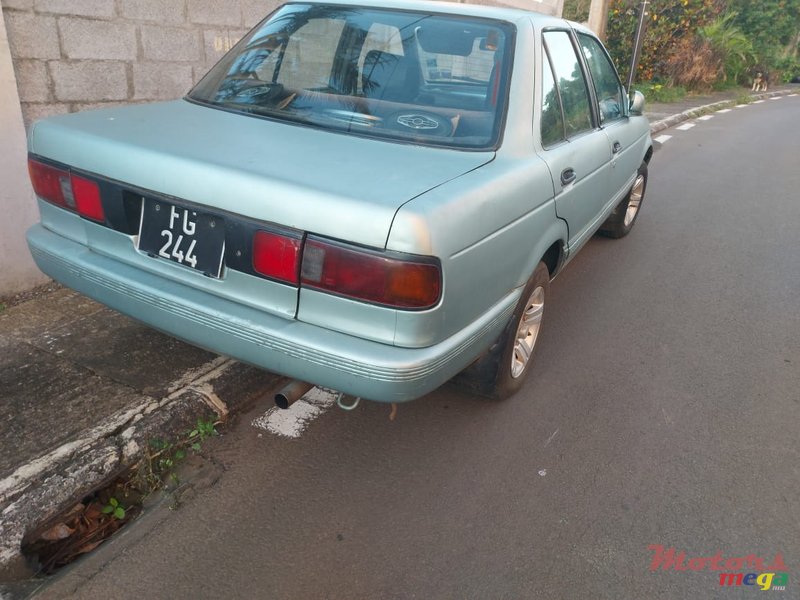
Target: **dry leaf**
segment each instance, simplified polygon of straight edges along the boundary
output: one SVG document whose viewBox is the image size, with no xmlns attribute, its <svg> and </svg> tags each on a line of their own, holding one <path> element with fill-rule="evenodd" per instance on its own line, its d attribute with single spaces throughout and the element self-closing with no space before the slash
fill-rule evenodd
<svg viewBox="0 0 800 600">
<path fill-rule="evenodd" d="M 40 537 L 40 539 L 51 541 L 61 540 L 68 537 L 74 533 L 75 529 L 69 527 L 63 523 L 59 523 L 54 526 L 43 533 Z"/>
</svg>

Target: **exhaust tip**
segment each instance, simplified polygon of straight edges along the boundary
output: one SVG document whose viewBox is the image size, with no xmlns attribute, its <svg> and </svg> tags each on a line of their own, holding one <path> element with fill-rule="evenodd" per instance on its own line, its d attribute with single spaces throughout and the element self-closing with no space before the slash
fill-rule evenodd
<svg viewBox="0 0 800 600">
<path fill-rule="evenodd" d="M 288 409 L 291 403 L 287 397 L 287 396 L 282 393 L 277 393 L 274 398 L 276 406 L 281 409 Z"/>
<path fill-rule="evenodd" d="M 314 387 L 313 385 L 302 381 L 294 380 L 283 387 L 279 392 L 275 394 L 274 399 L 276 406 L 281 409 L 287 409 L 305 394 Z"/>
</svg>

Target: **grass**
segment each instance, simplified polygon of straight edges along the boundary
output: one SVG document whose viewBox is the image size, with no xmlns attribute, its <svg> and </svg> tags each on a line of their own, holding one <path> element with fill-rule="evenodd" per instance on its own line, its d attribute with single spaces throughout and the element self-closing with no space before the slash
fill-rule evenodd
<svg viewBox="0 0 800 600">
<path fill-rule="evenodd" d="M 680 101 L 686 96 L 687 90 L 683 87 L 651 82 L 639 84 L 633 87 L 643 93 L 648 102 L 668 103 Z"/>
</svg>

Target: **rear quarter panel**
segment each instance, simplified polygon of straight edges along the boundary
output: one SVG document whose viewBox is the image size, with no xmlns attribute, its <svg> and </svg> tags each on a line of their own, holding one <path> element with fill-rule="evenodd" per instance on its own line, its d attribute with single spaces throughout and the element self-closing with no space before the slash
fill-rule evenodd
<svg viewBox="0 0 800 600">
<path fill-rule="evenodd" d="M 480 317 L 512 292 L 519 293 L 547 249 L 554 243 L 566 238 L 566 225 L 556 218 L 550 174 L 544 162 L 532 153 L 528 159 L 507 160 L 499 159 L 430 192 L 405 205 L 396 216 L 387 245 L 389 249 L 441 257 L 444 282 L 443 296 L 440 306 L 426 314 L 399 312 L 397 317 L 396 345 L 426 345 L 452 335 Z"/>
</svg>

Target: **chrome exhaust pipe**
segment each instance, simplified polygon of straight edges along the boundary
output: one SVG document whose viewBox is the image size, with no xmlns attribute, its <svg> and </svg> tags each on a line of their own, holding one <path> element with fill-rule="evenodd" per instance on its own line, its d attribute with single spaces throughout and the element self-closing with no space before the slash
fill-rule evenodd
<svg viewBox="0 0 800 600">
<path fill-rule="evenodd" d="M 287 409 L 310 390 L 311 390 L 315 385 L 297 380 L 293 380 L 285 386 L 276 394 L 274 398 L 276 406 L 282 409 Z"/>
</svg>

